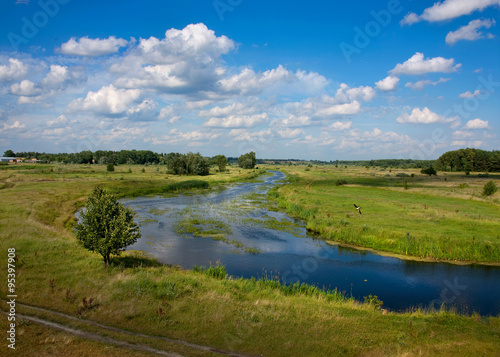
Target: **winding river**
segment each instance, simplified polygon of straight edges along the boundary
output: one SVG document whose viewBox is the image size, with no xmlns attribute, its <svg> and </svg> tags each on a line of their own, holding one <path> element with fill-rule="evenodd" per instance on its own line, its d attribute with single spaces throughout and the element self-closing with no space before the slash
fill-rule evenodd
<svg viewBox="0 0 500 357">
<path fill-rule="evenodd" d="M 377 295 L 385 308 L 400 311 L 417 306 L 438 308 L 443 304 L 454 307 L 461 312 L 477 312 L 483 315 L 500 315 L 500 267 L 473 265 L 462 266 L 445 263 L 434 263 L 409 261 L 329 244 L 308 234 L 302 224 L 282 213 L 266 209 L 261 203 L 269 189 L 284 179 L 284 173 L 271 171 L 272 175 L 264 177 L 262 182 L 237 184 L 205 194 L 187 194 L 169 198 L 157 197 L 142 197 L 120 201 L 138 212 L 142 238 L 127 249 L 144 251 L 154 256 L 162 263 L 178 265 L 188 269 L 198 265 L 208 266 L 219 261 L 225 266 L 229 274 L 236 277 L 276 277 L 287 283 L 299 281 L 341 291 L 363 302 L 363 296 Z M 197 233 L 190 232 L 189 227 L 198 229 Z"/>
</svg>

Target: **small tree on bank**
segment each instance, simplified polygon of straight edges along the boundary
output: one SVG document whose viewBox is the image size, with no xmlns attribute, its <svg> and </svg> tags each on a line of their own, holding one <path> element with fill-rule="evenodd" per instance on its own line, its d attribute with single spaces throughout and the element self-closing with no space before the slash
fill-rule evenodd
<svg viewBox="0 0 500 357">
<path fill-rule="evenodd" d="M 80 217 L 80 221 L 76 226 L 76 238 L 83 247 L 91 251 L 96 252 L 102 255 L 104 259 L 105 267 L 107 268 L 112 254 L 118 255 L 123 251 L 125 247 L 136 242 L 141 236 L 138 226 L 134 223 L 134 211 L 118 202 L 114 195 L 108 193 L 100 187 L 96 187 L 89 196 L 85 209 Z"/>
</svg>

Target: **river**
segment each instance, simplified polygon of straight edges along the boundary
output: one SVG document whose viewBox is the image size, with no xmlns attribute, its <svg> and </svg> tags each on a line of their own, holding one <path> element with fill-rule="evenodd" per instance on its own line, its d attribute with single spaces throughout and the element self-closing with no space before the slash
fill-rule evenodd
<svg viewBox="0 0 500 357">
<path fill-rule="evenodd" d="M 383 307 L 392 310 L 401 311 L 417 306 L 438 308 L 443 304 L 454 307 L 459 311 L 468 313 L 477 312 L 483 315 L 500 315 L 500 267 L 477 265 L 456 265 L 452 264 L 409 261 L 329 244 L 308 234 L 303 224 L 280 212 L 266 209 L 262 203 L 268 190 L 284 178 L 284 173 L 271 171 L 272 175 L 263 177 L 262 182 L 237 184 L 205 194 L 186 194 L 168 198 L 160 197 L 142 197 L 120 201 L 136 211 L 141 227 L 142 238 L 127 249 L 145 251 L 163 263 L 177 265 L 189 269 L 195 266 L 206 266 L 219 262 L 226 266 L 227 273 L 235 277 L 276 277 L 287 283 L 299 281 L 330 289 L 334 288 L 361 301 L 371 293 L 383 301 Z"/>
</svg>

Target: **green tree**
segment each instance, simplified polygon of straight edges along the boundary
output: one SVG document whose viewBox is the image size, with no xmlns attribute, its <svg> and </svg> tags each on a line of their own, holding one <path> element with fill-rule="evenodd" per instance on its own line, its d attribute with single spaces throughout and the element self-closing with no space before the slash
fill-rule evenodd
<svg viewBox="0 0 500 357">
<path fill-rule="evenodd" d="M 215 163 L 216 163 L 219 169 L 219 172 L 223 172 L 226 170 L 227 160 L 226 156 L 222 155 L 218 155 L 213 159 L 215 159 Z"/>
<path fill-rule="evenodd" d="M 80 221 L 76 226 L 76 237 L 79 243 L 85 248 L 91 251 L 101 254 L 104 259 L 105 267 L 107 268 L 111 255 L 118 255 L 123 251 L 125 247 L 134 243 L 141 237 L 140 231 L 134 220 L 134 211 L 118 202 L 114 195 L 108 193 L 100 187 L 96 187 L 90 194 L 84 210 L 80 217 Z"/>
<path fill-rule="evenodd" d="M 256 163 L 256 156 L 255 152 L 252 151 L 252 152 L 241 155 L 238 159 L 238 163 L 240 167 L 246 169 L 253 169 Z"/>
<path fill-rule="evenodd" d="M 204 176 L 209 174 L 210 166 L 209 160 L 206 158 L 198 154 L 195 155 L 193 166 L 193 172 L 195 175 L 199 175 Z"/>
<path fill-rule="evenodd" d="M 12 150 L 8 150 L 4 152 L 4 157 L 15 157 L 16 155 Z"/>
<path fill-rule="evenodd" d="M 490 180 L 484 185 L 483 190 L 483 195 L 488 196 L 493 195 L 498 189 L 496 185 L 493 180 Z"/>
</svg>

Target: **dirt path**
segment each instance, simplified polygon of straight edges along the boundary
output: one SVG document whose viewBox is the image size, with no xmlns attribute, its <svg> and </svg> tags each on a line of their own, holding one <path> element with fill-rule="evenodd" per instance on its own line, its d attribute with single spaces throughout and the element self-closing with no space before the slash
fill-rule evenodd
<svg viewBox="0 0 500 357">
<path fill-rule="evenodd" d="M 79 318 L 59 312 L 54 311 L 21 303 L 17 302 L 16 305 L 25 308 L 64 318 L 100 328 L 119 333 L 142 338 L 153 339 L 173 343 L 195 349 L 226 356 L 239 357 L 251 357 L 251 356 L 223 350 L 217 349 L 211 347 L 195 344 L 180 340 L 171 339 L 166 337 L 154 336 L 132 332 L 115 327 L 105 325 L 92 321 Z M 20 318 L 73 334 L 79 337 L 115 345 L 126 348 L 143 351 L 165 356 L 176 357 L 184 357 L 178 353 L 161 350 L 142 344 L 131 343 L 118 339 L 108 337 L 93 333 L 80 330 L 58 323 L 32 316 L 18 313 L 15 315 Z M 2 310 L 1 313 L 6 314 Z"/>
</svg>

